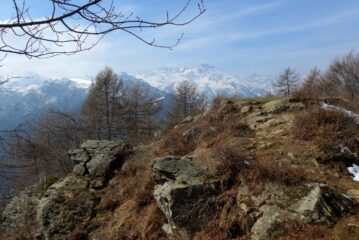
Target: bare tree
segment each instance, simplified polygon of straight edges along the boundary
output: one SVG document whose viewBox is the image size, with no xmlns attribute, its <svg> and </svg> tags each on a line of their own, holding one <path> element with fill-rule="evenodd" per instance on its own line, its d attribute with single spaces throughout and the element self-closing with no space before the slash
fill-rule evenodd
<svg viewBox="0 0 359 240">
<path fill-rule="evenodd" d="M 308 75 L 304 80 L 304 81 L 300 88 L 296 91 L 295 95 L 302 97 L 313 98 L 320 97 L 321 93 L 320 92 L 322 80 L 320 71 L 317 67 L 313 67 L 315 68 L 311 69 Z"/>
<path fill-rule="evenodd" d="M 84 104 L 82 110 L 82 128 L 90 130 L 87 138 L 105 139 L 112 140 L 115 134 L 114 130 L 118 128 L 121 115 L 121 109 L 124 109 L 125 102 L 123 102 L 124 96 L 123 82 L 113 70 L 107 67 L 97 75 L 95 81 L 91 87 L 87 99 Z"/>
<path fill-rule="evenodd" d="M 141 36 L 141 32 L 146 29 L 154 29 L 169 25 L 176 26 L 182 26 L 190 23 L 203 14 L 206 10 L 202 0 L 198 0 L 196 5 L 192 0 L 188 0 L 182 8 L 172 15 L 167 13 L 162 21 L 153 21 L 142 18 L 131 13 L 127 14 L 117 9 L 119 5 L 118 1 L 108 0 L 45 0 L 41 2 L 44 11 L 42 15 L 35 14 L 36 7 L 34 1 L 26 0 L 13 0 L 9 2 L 10 6 L 5 14 L 12 17 L 6 20 L 4 18 L 0 23 L 0 53 L 9 54 L 19 54 L 24 55 L 30 58 L 52 57 L 60 54 L 72 54 L 91 49 L 107 34 L 114 31 L 123 31 L 133 36 L 137 39 L 151 46 L 170 48 L 176 46 L 182 37 L 182 35 L 172 44 L 159 44 L 155 39 L 149 40 Z M 194 6 L 199 8 L 189 18 L 187 12 Z"/>
<path fill-rule="evenodd" d="M 324 76 L 324 83 L 328 92 L 328 93 L 337 95 L 342 96 L 346 98 L 353 103 L 356 97 L 359 97 L 359 54 L 350 53 L 340 59 L 337 59 L 332 63 L 327 71 Z"/>
<path fill-rule="evenodd" d="M 134 87 L 128 89 L 126 97 L 128 98 L 128 104 L 126 112 L 127 128 L 128 136 L 130 141 L 134 144 L 147 143 L 152 137 L 153 132 L 156 128 L 157 121 L 156 116 L 161 106 L 161 100 L 155 99 L 149 92 L 146 88 L 137 83 Z"/>
<path fill-rule="evenodd" d="M 66 174 L 71 170 L 73 165 L 67 155 L 67 151 L 80 146 L 81 141 L 79 123 L 78 117 L 70 113 L 52 110 L 47 110 L 37 121 L 24 124 L 13 130 L 7 132 L 2 142 L 6 157 L 11 161 L 11 167 L 16 169 L 16 175 L 27 181 L 19 182 L 22 186 L 26 186 L 39 180 L 44 177 L 52 175 L 59 176 Z M 14 180 L 19 180 L 14 176 Z"/>
<path fill-rule="evenodd" d="M 286 96 L 290 96 L 294 88 L 298 85 L 299 79 L 299 77 L 295 70 L 290 68 L 291 67 L 287 67 L 284 71 L 279 77 L 278 80 L 272 85 L 278 89 L 279 94 Z"/>
<path fill-rule="evenodd" d="M 198 93 L 196 86 L 192 82 L 185 80 L 180 83 L 176 90 L 175 95 L 175 99 L 173 104 L 173 108 L 168 112 L 167 121 L 170 126 L 176 124 L 184 118 L 188 116 L 193 116 L 198 114 L 204 110 L 207 104 L 206 97 L 204 93 Z"/>
</svg>

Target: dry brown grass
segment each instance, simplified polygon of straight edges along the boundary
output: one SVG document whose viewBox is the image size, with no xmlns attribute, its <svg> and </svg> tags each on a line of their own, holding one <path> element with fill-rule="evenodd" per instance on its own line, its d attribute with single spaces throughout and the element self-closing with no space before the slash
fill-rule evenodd
<svg viewBox="0 0 359 240">
<path fill-rule="evenodd" d="M 359 149 L 359 145 L 355 140 L 359 133 L 359 126 L 355 123 L 353 119 L 340 112 L 334 111 L 326 111 L 317 106 L 313 106 L 313 107 L 296 115 L 293 125 L 292 132 L 295 139 L 302 140 L 310 142 L 317 147 L 321 154 L 317 159 L 324 163 L 341 162 L 347 165 L 352 163 L 355 159 L 351 159 L 350 156 L 344 156 L 340 151 L 340 145 L 349 147 L 353 152 L 357 152 Z"/>
<path fill-rule="evenodd" d="M 259 156 L 255 159 L 249 160 L 242 155 L 239 149 L 234 146 L 227 144 L 223 144 L 213 148 L 213 155 L 218 163 L 216 167 L 216 175 L 224 177 L 232 184 L 236 183 L 239 174 L 248 181 L 261 182 L 259 183 L 268 182 L 273 182 L 285 185 L 300 185 L 308 179 L 308 175 L 303 167 L 298 166 L 294 166 L 288 162 L 282 161 L 279 163 L 274 160 L 274 156 L 270 155 L 265 155 Z"/>
<path fill-rule="evenodd" d="M 296 115 L 295 120 L 293 126 L 293 133 L 296 138 L 303 140 L 309 141 L 314 139 L 318 139 L 327 138 L 328 140 L 335 141 L 341 140 L 357 134 L 358 127 L 353 120 L 341 112 L 324 110 L 317 106 L 315 106 L 310 109 L 306 111 L 301 112 Z"/>
<path fill-rule="evenodd" d="M 279 164 L 275 162 L 272 158 L 261 158 L 263 159 L 258 159 L 258 163 L 254 173 L 254 177 L 256 181 L 265 182 L 274 182 L 279 184 L 288 185 L 299 185 L 308 180 L 308 175 L 303 167 L 296 166 L 295 168 L 292 164 L 286 162 L 282 162 Z"/>
<path fill-rule="evenodd" d="M 192 142 L 187 142 L 183 135 L 176 129 L 171 129 L 164 137 L 160 144 L 159 149 L 159 153 L 161 153 L 165 155 L 174 155 L 181 156 L 185 155 L 189 153 L 195 149 L 195 144 L 191 143 Z"/>
<path fill-rule="evenodd" d="M 31 240 L 35 239 L 35 228 L 34 230 L 33 226 L 23 226 L 15 232 L 4 233 L 2 236 L 0 233 L 0 239 L 7 240 Z"/>
<path fill-rule="evenodd" d="M 225 177 L 232 182 L 235 181 L 240 172 L 245 170 L 249 168 L 249 163 L 247 159 L 242 156 L 239 150 L 239 149 L 234 146 L 227 144 L 220 144 L 222 145 L 215 146 L 213 149 L 213 153 L 214 157 L 218 163 L 216 169 L 216 175 L 219 176 L 223 176 Z"/>
<path fill-rule="evenodd" d="M 287 230 L 287 234 L 284 235 L 279 237 L 278 240 L 298 240 L 296 239 L 305 240 L 334 240 L 332 232 L 332 230 L 325 226 L 319 225 L 304 225 L 296 223 L 290 223 L 285 226 Z"/>
<path fill-rule="evenodd" d="M 157 156 L 154 150 L 151 149 L 131 158 L 125 163 L 117 176 L 111 180 L 111 184 L 105 189 L 102 195 L 100 204 L 97 208 L 98 215 L 96 218 L 101 220 L 96 234 L 100 239 L 163 239 L 163 232 L 161 228 L 166 221 L 165 217 L 155 202 L 153 195 L 153 191 L 155 183 L 152 175 L 152 171 L 150 167 L 150 161 Z"/>
</svg>

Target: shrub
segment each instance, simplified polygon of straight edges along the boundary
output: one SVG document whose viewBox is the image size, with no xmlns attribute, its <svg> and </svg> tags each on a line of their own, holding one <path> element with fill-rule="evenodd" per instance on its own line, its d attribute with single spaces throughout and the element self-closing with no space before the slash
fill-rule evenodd
<svg viewBox="0 0 359 240">
<path fill-rule="evenodd" d="M 224 144 L 214 147 L 214 157 L 218 162 L 218 164 L 216 168 L 216 175 L 220 176 L 224 176 L 230 180 L 231 182 L 235 181 L 237 176 L 238 176 L 239 172 L 249 167 L 249 163 L 241 154 L 238 148 L 234 148 L 236 147 L 228 144 Z"/>
<path fill-rule="evenodd" d="M 4 240 L 31 240 L 35 239 L 35 234 L 34 230 L 35 230 L 33 226 L 24 226 L 19 229 L 18 229 L 16 233 L 15 232 L 9 233 L 4 233 L 2 236 L 0 233 L 0 238 Z"/>
<path fill-rule="evenodd" d="M 185 138 L 179 132 L 174 129 L 169 132 L 166 135 L 161 143 L 160 148 L 164 153 L 172 155 L 181 155 L 179 156 L 185 155 L 189 153 L 195 149 L 195 144 L 187 142 Z"/>
<path fill-rule="evenodd" d="M 295 138 L 308 141 L 313 140 L 319 140 L 325 138 L 329 140 L 334 141 L 347 138 L 351 136 L 355 136 L 357 132 L 357 126 L 354 121 L 343 113 L 335 111 L 328 111 L 316 106 L 306 111 L 299 112 L 296 116 L 293 125 L 293 133 Z"/>
<path fill-rule="evenodd" d="M 266 182 L 273 182 L 285 185 L 299 185 L 303 183 L 307 178 L 306 173 L 304 169 L 300 167 L 294 167 L 289 163 L 283 162 L 280 166 L 273 161 L 269 161 L 268 160 L 263 160 L 258 162 L 255 170 L 255 177 L 257 181 Z"/>
<path fill-rule="evenodd" d="M 44 183 L 43 188 L 45 192 L 48 188 L 59 180 L 59 178 L 55 176 L 50 175 L 50 176 L 47 177 Z"/>
<path fill-rule="evenodd" d="M 256 159 L 256 161 L 243 157 L 238 149 L 228 144 L 224 144 L 214 148 L 214 157 L 218 162 L 216 169 L 216 175 L 225 177 L 230 185 L 235 183 L 239 174 L 241 174 L 246 180 L 258 182 L 275 182 L 279 184 L 290 185 L 297 185 L 303 183 L 307 179 L 306 170 L 298 166 L 294 168 L 290 163 L 284 162 L 279 166 L 269 155 L 263 158 Z"/>
</svg>

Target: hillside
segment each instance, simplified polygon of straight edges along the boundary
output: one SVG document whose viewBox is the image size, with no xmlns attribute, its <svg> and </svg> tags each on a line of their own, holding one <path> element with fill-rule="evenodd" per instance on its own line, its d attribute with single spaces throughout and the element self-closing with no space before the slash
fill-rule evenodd
<svg viewBox="0 0 359 240">
<path fill-rule="evenodd" d="M 8 205 L 2 215 L 2 239 L 115 239 L 250 239 L 261 240 L 276 239 L 287 240 L 291 239 L 352 240 L 357 239 L 359 232 L 358 204 L 359 200 L 359 182 L 354 181 L 347 168 L 359 163 L 358 125 L 352 115 L 342 111 L 346 104 L 340 99 L 323 99 L 319 102 L 314 100 L 289 98 L 254 99 L 242 99 L 222 100 L 214 105 L 212 109 L 198 116 L 185 118 L 180 124 L 165 132 L 152 144 L 134 148 L 122 142 L 98 141 L 85 141 L 81 148 L 70 152 L 69 155 L 75 164 L 73 172 L 63 179 L 57 180 L 49 179 L 25 190 Z"/>
</svg>

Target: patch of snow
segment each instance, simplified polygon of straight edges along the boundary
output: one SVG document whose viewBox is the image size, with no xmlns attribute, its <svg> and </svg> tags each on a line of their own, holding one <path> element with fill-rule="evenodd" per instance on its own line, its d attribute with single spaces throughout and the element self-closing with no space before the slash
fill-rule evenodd
<svg viewBox="0 0 359 240">
<path fill-rule="evenodd" d="M 57 102 L 57 97 L 53 96 L 55 97 L 51 97 L 49 100 L 45 101 L 45 104 L 52 104 Z"/>
<path fill-rule="evenodd" d="M 77 87 L 82 88 L 88 89 L 91 86 L 92 82 L 91 80 L 82 79 L 78 78 L 70 78 L 70 79 Z"/>
<path fill-rule="evenodd" d="M 161 97 L 156 99 L 152 102 L 157 102 L 161 101 L 165 99 L 165 97 Z"/>
<path fill-rule="evenodd" d="M 348 167 L 348 169 L 349 173 L 350 173 L 354 176 L 353 179 L 355 181 L 359 181 L 359 166 L 355 164 L 354 163 L 352 167 Z"/>
<path fill-rule="evenodd" d="M 348 116 L 348 117 L 353 118 L 356 123 L 359 124 L 359 114 L 357 114 L 342 107 L 339 107 L 332 105 L 327 104 L 323 102 L 320 103 L 322 109 L 330 111 L 336 111 L 341 112 Z"/>
</svg>

